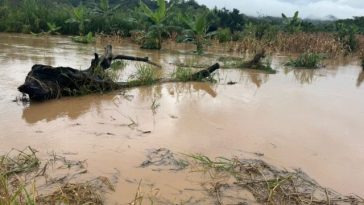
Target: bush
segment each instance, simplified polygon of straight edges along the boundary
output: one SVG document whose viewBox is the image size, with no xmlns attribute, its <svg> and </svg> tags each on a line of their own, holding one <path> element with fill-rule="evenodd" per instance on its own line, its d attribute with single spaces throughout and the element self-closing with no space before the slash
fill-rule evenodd
<svg viewBox="0 0 364 205">
<path fill-rule="evenodd" d="M 346 51 L 350 53 L 356 51 L 356 50 L 358 47 L 358 41 L 356 38 L 356 33 L 358 32 L 358 28 L 356 26 L 350 25 L 346 25 L 342 23 L 338 23 L 337 26 L 337 30 L 336 34 L 339 40 L 343 45 Z"/>
<path fill-rule="evenodd" d="M 321 64 L 320 64 L 323 59 L 323 56 L 319 54 L 315 53 L 306 52 L 306 53 L 301 54 L 298 58 L 294 60 L 291 60 L 285 65 L 294 67 L 311 68 L 317 68 L 321 66 Z"/>
<path fill-rule="evenodd" d="M 219 28 L 216 33 L 216 37 L 220 43 L 222 43 L 227 42 L 232 40 L 232 35 L 230 29 L 228 28 L 223 29 Z"/>
</svg>

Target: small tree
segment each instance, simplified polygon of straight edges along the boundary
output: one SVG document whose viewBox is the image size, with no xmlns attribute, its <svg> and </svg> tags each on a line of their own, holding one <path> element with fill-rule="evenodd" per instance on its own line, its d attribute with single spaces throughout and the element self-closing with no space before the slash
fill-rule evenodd
<svg viewBox="0 0 364 205">
<path fill-rule="evenodd" d="M 285 26 L 284 28 L 286 32 L 293 33 L 300 32 L 302 29 L 302 22 L 300 18 L 299 17 L 299 13 L 300 12 L 296 11 L 293 17 L 287 17 L 283 12 L 282 14 L 283 22 Z"/>
<path fill-rule="evenodd" d="M 192 41 L 196 46 L 196 51 L 199 55 L 203 53 L 203 45 L 207 42 L 207 38 L 213 34 L 214 33 L 208 33 L 209 23 L 207 19 L 208 13 L 204 13 L 192 19 L 185 16 L 183 19 L 188 28 L 183 32 L 185 33 L 184 37 L 184 41 Z"/>
<path fill-rule="evenodd" d="M 172 6 L 168 8 L 167 8 L 165 0 L 157 0 L 157 4 L 158 8 L 154 11 L 148 7 L 145 3 L 141 2 L 140 3 L 140 7 L 146 17 L 152 21 L 153 25 L 150 26 L 145 37 L 146 38 L 144 43 L 143 48 L 157 49 L 161 49 L 162 45 L 162 35 L 164 31 L 165 33 L 165 27 L 164 23 L 167 17 L 168 12 Z M 149 45 L 144 45 L 146 44 L 151 44 Z"/>
<path fill-rule="evenodd" d="M 77 23 L 78 25 L 79 32 L 80 36 L 83 36 L 85 33 L 85 27 L 86 23 L 90 21 L 90 20 L 88 17 L 88 13 L 87 8 L 81 5 L 72 10 L 71 15 L 72 16 L 70 19 L 66 20 L 66 23 Z"/>
<path fill-rule="evenodd" d="M 341 42 L 344 47 L 346 51 L 350 53 L 355 51 L 357 49 L 358 45 L 358 41 L 356 37 L 356 33 L 358 32 L 358 28 L 354 25 L 347 25 L 343 23 L 337 23 L 336 27 L 337 29 L 336 34 L 339 41 Z"/>
</svg>

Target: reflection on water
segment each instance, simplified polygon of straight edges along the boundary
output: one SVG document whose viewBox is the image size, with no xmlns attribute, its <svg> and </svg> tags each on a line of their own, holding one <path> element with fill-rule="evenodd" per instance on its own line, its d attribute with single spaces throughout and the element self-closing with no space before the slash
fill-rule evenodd
<svg viewBox="0 0 364 205">
<path fill-rule="evenodd" d="M 28 124 L 34 124 L 41 121 L 50 122 L 59 118 L 66 118 L 70 120 L 75 120 L 84 114 L 93 111 L 99 114 L 103 114 L 102 108 L 102 104 L 107 104 L 114 103 L 115 98 L 120 99 L 117 101 L 127 100 L 127 97 L 131 95 L 127 92 L 120 94 L 113 94 L 113 93 L 101 95 L 96 95 L 77 97 L 69 97 L 58 100 L 54 100 L 44 103 L 31 103 L 23 109 L 22 117 Z M 162 90 L 167 88 L 170 97 L 174 97 L 178 100 L 178 96 L 191 97 L 194 95 L 198 96 L 207 94 L 212 97 L 216 97 L 218 95 L 209 83 L 181 83 L 175 84 L 169 83 L 159 85 L 143 87 L 137 89 L 133 89 L 132 96 L 136 95 L 142 102 L 149 102 L 161 99 L 163 95 Z"/>
<path fill-rule="evenodd" d="M 360 87 L 362 83 L 364 80 L 364 71 L 363 71 L 361 72 L 360 72 L 358 77 L 357 80 L 357 87 Z"/>
<path fill-rule="evenodd" d="M 100 107 L 103 102 L 108 102 L 112 100 L 115 96 L 110 94 L 111 95 L 93 96 L 89 96 L 70 98 L 66 98 L 59 100 L 53 100 L 49 102 L 45 103 L 32 103 L 28 106 L 23 109 L 22 117 L 27 123 L 32 124 L 42 121 L 49 122 L 55 120 L 59 118 L 67 118 L 71 120 L 75 120 L 82 115 L 94 109 L 98 111 L 98 112 L 102 112 Z"/>
</svg>

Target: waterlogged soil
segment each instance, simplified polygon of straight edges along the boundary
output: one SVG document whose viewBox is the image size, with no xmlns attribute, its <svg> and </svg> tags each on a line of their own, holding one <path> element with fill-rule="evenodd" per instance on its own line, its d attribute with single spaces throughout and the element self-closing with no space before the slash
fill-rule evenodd
<svg viewBox="0 0 364 205">
<path fill-rule="evenodd" d="M 19 95 L 16 88 L 22 83 L 33 64 L 46 64 L 56 66 L 67 66 L 83 69 L 88 67 L 94 52 L 102 53 L 102 42 L 95 45 L 75 44 L 67 37 L 37 37 L 29 35 L 11 34 L 0 34 L 0 152 L 4 153 L 13 148 L 23 149 L 28 145 L 38 150 L 40 157 L 46 156 L 51 152 L 67 155 L 68 158 L 87 161 L 88 172 L 96 176 L 112 176 L 118 173 L 118 181 L 115 186 L 115 192 L 111 192 L 106 195 L 108 204 L 132 202 L 138 190 L 139 184 L 146 197 L 157 195 L 167 201 L 178 203 L 206 198 L 201 184 L 204 180 L 200 175 L 189 170 L 163 170 L 140 166 L 147 159 L 146 155 L 156 149 L 165 148 L 177 153 L 201 153 L 212 158 L 218 156 L 261 159 L 276 166 L 291 169 L 299 168 L 325 187 L 329 187 L 344 194 L 354 193 L 364 197 L 364 96 L 363 73 L 356 59 L 337 59 L 326 62 L 327 66 L 318 70 L 290 69 L 283 66 L 288 57 L 275 55 L 273 59 L 273 68 L 277 70 L 277 74 L 271 75 L 251 70 L 221 69 L 215 76 L 217 83 L 173 83 L 143 87 L 109 93 L 54 100 L 42 103 L 30 103 L 12 102 Z M 170 75 L 175 68 L 172 64 L 188 62 L 210 64 L 214 63 L 226 48 L 210 49 L 207 56 L 199 58 L 191 54 L 189 47 L 176 49 L 168 45 L 166 50 L 158 51 L 141 50 L 135 45 L 126 41 L 114 47 L 114 53 L 138 56 L 147 56 L 163 65 L 160 75 Z M 120 73 L 120 80 L 127 80 L 129 75 L 134 73 L 138 64 L 130 62 Z"/>
</svg>

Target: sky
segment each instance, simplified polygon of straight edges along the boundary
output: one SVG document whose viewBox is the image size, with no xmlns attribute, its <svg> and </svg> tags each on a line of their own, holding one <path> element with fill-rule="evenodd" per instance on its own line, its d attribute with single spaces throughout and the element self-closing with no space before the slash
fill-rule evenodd
<svg viewBox="0 0 364 205">
<path fill-rule="evenodd" d="M 351 18 L 354 16 L 364 16 L 364 0 L 195 0 L 211 8 L 216 6 L 220 8 L 224 7 L 231 10 L 235 8 L 239 9 L 242 13 L 252 16 L 281 16 L 282 12 L 288 15 L 288 16 L 292 16 L 294 12 L 298 10 L 300 13 L 300 17 L 305 18 L 326 19 L 328 15 L 332 15 L 338 18 Z"/>
</svg>

